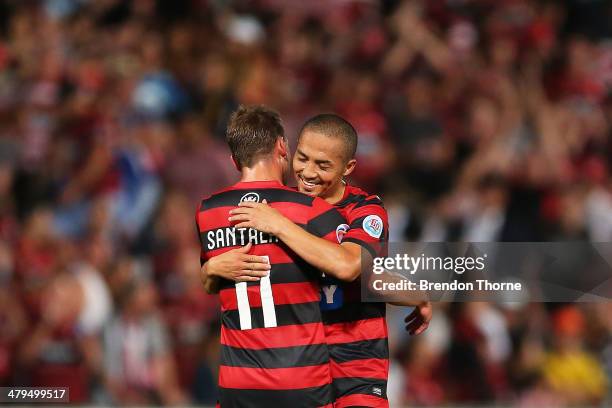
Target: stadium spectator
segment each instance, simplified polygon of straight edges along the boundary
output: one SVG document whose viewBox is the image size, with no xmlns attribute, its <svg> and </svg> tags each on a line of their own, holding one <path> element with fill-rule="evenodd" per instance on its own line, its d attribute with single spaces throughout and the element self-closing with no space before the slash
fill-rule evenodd
<svg viewBox="0 0 612 408">
<path fill-rule="evenodd" d="M 151 283 L 146 281 L 139 281 L 135 278 L 121 289 L 118 300 L 120 313 L 108 326 L 104 334 L 104 380 L 112 402 L 120 404 L 135 404 L 148 405 L 157 403 L 176 404 L 184 401 L 184 396 L 178 385 L 176 369 L 166 325 L 158 314 L 156 293 Z"/>
</svg>

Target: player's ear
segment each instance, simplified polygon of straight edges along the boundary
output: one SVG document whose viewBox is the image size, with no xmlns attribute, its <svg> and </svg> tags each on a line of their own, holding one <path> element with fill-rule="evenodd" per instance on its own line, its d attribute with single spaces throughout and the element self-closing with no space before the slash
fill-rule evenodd
<svg viewBox="0 0 612 408">
<path fill-rule="evenodd" d="M 354 159 L 351 159 L 346 163 L 344 173 L 343 171 L 343 176 L 345 177 L 349 175 L 354 171 L 356 164 L 356 159 L 352 158 Z"/>
<path fill-rule="evenodd" d="M 275 147 L 280 156 L 288 160 L 288 147 L 286 138 L 282 137 L 278 137 L 276 142 L 276 146 Z"/>
<path fill-rule="evenodd" d="M 241 168 L 237 161 L 233 155 L 230 155 L 231 160 L 235 168 L 240 172 L 243 170 Z"/>
</svg>

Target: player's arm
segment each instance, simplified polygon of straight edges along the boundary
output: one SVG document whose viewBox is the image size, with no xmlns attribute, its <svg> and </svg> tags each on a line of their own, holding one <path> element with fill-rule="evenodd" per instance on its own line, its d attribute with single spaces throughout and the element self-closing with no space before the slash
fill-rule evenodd
<svg viewBox="0 0 612 408">
<path fill-rule="evenodd" d="M 201 266 L 200 275 L 201 281 L 205 290 L 209 294 L 215 294 L 219 293 L 220 287 L 220 279 L 218 276 L 214 276 L 209 273 L 207 267 L 208 261 Z"/>
<path fill-rule="evenodd" d="M 423 333 L 428 327 L 433 315 L 432 305 L 426 292 L 418 290 L 403 291 L 398 299 L 397 291 L 387 290 L 377 290 L 375 295 L 379 296 L 391 298 L 396 300 L 386 302 L 394 306 L 407 307 L 414 308 L 408 316 L 404 320 L 406 324 L 405 329 L 412 335 L 417 335 Z M 374 279 L 381 279 L 386 283 L 399 283 L 407 279 L 403 276 L 392 273 L 388 271 L 383 271 L 382 274 L 370 274 L 368 284 L 365 286 L 372 290 Z"/>
<path fill-rule="evenodd" d="M 387 256 L 388 226 L 388 216 L 379 197 L 370 197 L 362 202 L 359 206 L 350 212 L 350 223 L 349 228 L 344 237 L 343 242 L 347 243 L 356 243 L 360 245 L 364 253 L 372 256 L 381 257 Z M 425 292 L 419 291 L 409 291 L 397 301 L 388 303 L 397 306 L 415 307 L 413 311 L 405 318 L 406 330 L 412 335 L 417 335 L 426 330 L 432 317 L 432 307 Z M 402 277 L 385 272 L 383 279 L 388 282 L 399 281 Z"/>
<path fill-rule="evenodd" d="M 386 302 L 394 306 L 409 307 L 414 308 L 409 315 L 405 317 L 405 329 L 412 335 L 417 335 L 423 333 L 428 327 L 433 315 L 433 309 L 426 292 L 418 290 L 412 290 L 403 292 L 401 299 L 394 301 Z M 398 282 L 406 278 L 384 271 L 382 275 L 376 275 L 381 278 L 386 282 Z M 398 295 L 394 292 L 390 292 L 389 295 L 395 297 Z M 379 292 L 380 295 L 385 294 Z"/>
<path fill-rule="evenodd" d="M 257 281 L 262 277 L 266 276 L 271 267 L 264 257 L 257 256 L 248 254 L 253 244 L 249 243 L 242 247 L 228 251 L 219 255 L 212 257 L 202 264 L 200 276 L 205 289 L 209 293 L 218 293 L 220 279 L 225 279 L 237 282 L 250 281 Z"/>
<path fill-rule="evenodd" d="M 200 272 L 200 278 L 202 283 L 205 290 L 208 294 L 215 294 L 219 293 L 220 287 L 220 277 L 209 271 L 209 261 L 208 256 L 204 248 L 201 235 L 201 231 L 199 222 L 200 220 L 200 210 L 198 205 L 198 209 L 196 209 L 195 217 L 195 221 L 196 233 L 198 237 L 198 241 L 200 245 L 200 263 L 201 267 Z"/>
<path fill-rule="evenodd" d="M 417 335 L 423 333 L 428 327 L 432 317 L 433 313 L 432 305 L 425 291 L 415 290 L 403 291 L 399 297 L 397 291 L 387 290 L 376 290 L 376 295 L 388 298 L 395 299 L 386 303 L 396 306 L 414 308 L 411 312 L 405 319 L 406 324 L 405 329 L 412 335 Z M 365 287 L 372 289 L 374 280 L 382 279 L 385 283 L 399 283 L 408 279 L 401 275 L 386 270 L 379 274 L 370 274 L 368 283 Z"/>
<path fill-rule="evenodd" d="M 343 281 L 353 281 L 358 277 L 361 271 L 361 248 L 358 244 L 350 243 L 337 244 L 308 232 L 319 228 L 315 225 L 304 229 L 291 221 L 275 209 L 265 203 L 241 202 L 239 207 L 230 211 L 230 221 L 237 222 L 236 227 L 240 228 L 249 227 L 275 235 L 300 257 L 313 266 L 327 274 Z M 324 220 L 314 220 L 313 224 Z"/>
<path fill-rule="evenodd" d="M 421 290 L 415 290 L 403 291 L 400 298 L 395 290 L 376 290 L 376 294 L 387 297 L 395 300 L 386 302 L 392 306 L 413 307 L 422 307 L 430 304 L 428 296 L 426 292 Z M 410 279 L 397 273 L 395 273 L 385 270 L 379 274 L 370 274 L 367 286 L 371 291 L 375 280 L 382 280 L 383 282 L 397 285 Z"/>
<path fill-rule="evenodd" d="M 405 329 L 412 335 L 418 335 L 425 331 L 428 327 L 433 315 L 433 310 L 432 305 L 428 298 L 427 294 L 423 291 L 415 290 L 403 291 L 401 298 L 397 300 L 386 302 L 394 306 L 407 307 L 414 308 L 408 316 L 404 320 L 406 324 Z M 385 271 L 379 275 L 375 275 L 377 279 L 381 279 L 385 282 L 392 283 L 398 283 L 406 278 Z M 382 296 L 389 296 L 395 299 L 398 294 L 394 291 L 377 291 L 377 295 Z M 372 281 L 367 287 L 372 288 Z M 372 275 L 370 280 L 374 280 L 374 275 Z"/>
<path fill-rule="evenodd" d="M 427 301 L 423 301 L 416 305 L 414 309 L 405 319 L 406 326 L 405 329 L 412 335 L 416 335 L 420 334 L 425 331 L 428 327 L 430 322 L 433 315 L 433 310 L 431 302 Z M 396 305 L 404 306 L 403 301 Z"/>
</svg>

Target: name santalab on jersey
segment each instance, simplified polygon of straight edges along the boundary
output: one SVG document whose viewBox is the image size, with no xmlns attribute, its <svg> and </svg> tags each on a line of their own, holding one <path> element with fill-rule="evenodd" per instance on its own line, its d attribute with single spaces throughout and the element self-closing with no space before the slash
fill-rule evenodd
<svg viewBox="0 0 612 408">
<path fill-rule="evenodd" d="M 207 250 L 211 251 L 222 248 L 236 246 L 242 246 L 246 245 L 250 242 L 254 245 L 274 243 L 278 243 L 279 239 L 275 236 L 271 234 L 262 232 L 255 229 L 248 228 L 225 227 L 208 231 L 206 234 L 206 242 Z"/>
</svg>

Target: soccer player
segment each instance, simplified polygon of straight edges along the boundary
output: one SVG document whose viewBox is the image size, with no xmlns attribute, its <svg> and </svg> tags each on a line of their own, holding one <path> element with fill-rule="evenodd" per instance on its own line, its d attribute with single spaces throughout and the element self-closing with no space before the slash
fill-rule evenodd
<svg viewBox="0 0 612 408">
<path fill-rule="evenodd" d="M 282 185 L 283 175 L 289 166 L 289 153 L 283 128 L 278 114 L 263 107 L 241 107 L 232 115 L 227 131 L 227 137 L 234 162 L 242 174 L 240 182 L 203 200 L 196 214 L 196 223 L 200 237 L 202 263 L 234 248 L 246 247 L 250 249 L 249 261 L 261 263 L 265 261 L 269 270 L 259 281 L 237 282 L 210 276 L 206 280 L 207 290 L 219 290 L 222 313 L 221 344 L 221 361 L 219 371 L 220 407 L 251 407 L 255 406 L 296 407 L 314 407 L 331 406 L 332 401 L 329 356 L 319 304 L 319 280 L 321 273 L 281 245 L 277 237 L 257 230 L 234 226 L 228 219 L 228 211 L 242 202 L 258 202 L 264 200 L 290 220 L 315 236 L 337 242 L 336 229 L 344 221 L 336 209 L 322 199 L 305 195 Z"/>
<path fill-rule="evenodd" d="M 238 226 L 247 226 L 274 234 L 305 260 L 332 276 L 351 281 L 359 276 L 362 249 L 372 256 L 383 256 L 388 235 L 387 215 L 379 197 L 370 195 L 358 188 L 344 184 L 343 178 L 352 172 L 356 163 L 354 156 L 357 144 L 357 134 L 349 123 L 337 115 L 323 114 L 311 119 L 303 126 L 293 162 L 293 168 L 299 190 L 313 196 L 321 197 L 341 210 L 348 222 L 337 229 L 338 236 L 343 238 L 341 245 L 332 245 L 309 234 L 273 209 L 263 204 L 243 203 L 240 208 L 231 211 L 231 220 L 239 222 Z M 337 407 L 359 406 L 374 407 L 387 407 L 386 384 L 388 373 L 387 329 L 385 319 L 385 305 L 381 303 L 360 303 L 360 281 L 342 285 L 334 281 L 324 288 L 321 303 L 332 360 L 331 364 Z M 418 306 L 407 319 L 407 329 L 414 335 L 425 330 L 431 317 L 431 305 L 427 302 L 414 304 L 410 302 L 402 304 Z M 223 259 L 214 259 L 205 268 L 208 273 L 226 275 L 230 272 L 229 265 L 238 268 L 240 264 L 239 253 L 229 254 Z"/>
</svg>

